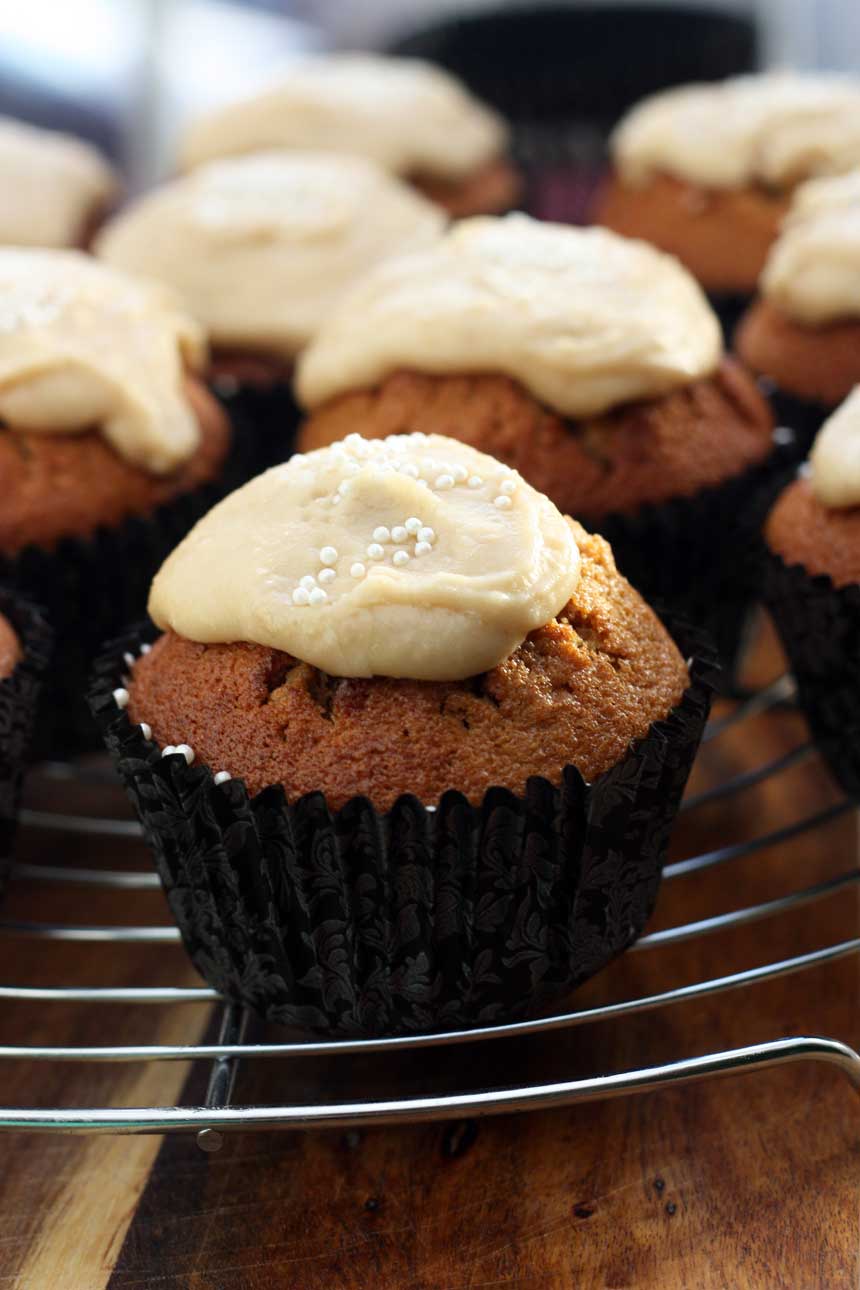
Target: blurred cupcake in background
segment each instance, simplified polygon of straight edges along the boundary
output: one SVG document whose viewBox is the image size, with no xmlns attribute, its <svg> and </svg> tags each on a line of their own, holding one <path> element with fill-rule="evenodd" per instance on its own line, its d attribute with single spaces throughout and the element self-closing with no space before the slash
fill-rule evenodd
<svg viewBox="0 0 860 1290">
<path fill-rule="evenodd" d="M 760 296 L 745 313 L 734 336 L 736 349 L 749 368 L 768 379 L 772 400 L 779 418 L 793 429 L 807 447 L 823 421 L 860 381 L 860 168 L 842 176 L 811 181 L 798 188 L 780 234 L 769 255 L 760 283 Z"/>
<path fill-rule="evenodd" d="M 93 709 L 146 829 L 174 912 L 193 960 L 211 985 L 277 1022 L 348 1033 L 406 1031 L 516 1017 L 585 979 L 636 938 L 653 908 L 668 837 L 707 712 L 710 691 L 695 636 L 679 626 L 681 652 L 659 620 L 616 569 L 608 543 L 582 529 L 508 467 L 464 444 L 434 434 L 368 440 L 354 433 L 344 441 L 273 468 L 217 505 L 168 558 L 153 583 L 149 612 L 163 634 L 135 634 L 108 649 L 98 666 Z"/>
<path fill-rule="evenodd" d="M 0 244 L 57 248 L 85 247 L 117 195 L 119 187 L 116 175 L 106 161 L 94 147 L 70 135 L 40 129 L 9 118 L 0 117 L 0 187 L 3 195 L 0 204 Z"/>
<path fill-rule="evenodd" d="M 727 656 L 732 656 L 751 591 L 745 566 L 769 493 L 779 482 L 771 414 L 753 379 L 723 351 L 719 324 L 699 287 L 678 262 L 649 246 L 600 229 L 579 229 L 513 216 L 462 221 L 429 249 L 391 261 L 368 275 L 342 301 L 299 360 L 296 392 L 310 414 L 299 435 L 299 447 L 310 450 L 341 438 L 357 426 L 369 437 L 414 431 L 451 435 L 499 458 L 548 495 L 559 508 L 610 538 L 620 570 L 649 598 L 675 605 L 713 630 Z"/>
<path fill-rule="evenodd" d="M 60 647 L 50 674 L 40 738 L 48 752 L 73 750 L 93 732 L 83 696 L 93 650 L 145 605 L 148 582 L 164 555 L 216 498 L 231 438 L 227 419 L 199 378 L 207 356 L 202 332 L 165 288 L 125 276 L 76 251 L 0 249 L 0 582 L 26 589 L 47 610 Z"/>
<path fill-rule="evenodd" d="M 473 97 L 453 75 L 428 62 L 366 54 L 341 54 L 302 60 L 291 68 L 278 83 L 245 100 L 228 105 L 192 123 L 180 144 L 180 166 L 187 170 L 214 159 L 274 149 L 339 152 L 361 155 L 410 183 L 454 217 L 507 211 L 516 205 L 520 190 L 519 175 L 507 155 L 508 130 L 500 116 Z"/>
<path fill-rule="evenodd" d="M 343 292 L 368 269 L 395 254 L 425 247 L 442 235 L 446 220 L 439 208 L 371 162 L 359 157 L 306 153 L 261 153 L 206 165 L 133 203 L 106 226 L 95 243 L 95 253 L 112 266 L 159 280 L 173 288 L 209 335 L 211 350 L 210 378 L 236 423 L 237 444 L 248 477 L 289 455 L 298 418 L 290 387 L 296 354 L 311 340 Z"/>
<path fill-rule="evenodd" d="M 755 286 L 797 183 L 815 176 L 842 173 L 860 163 L 860 80 L 832 74 L 777 72 L 673 88 L 645 99 L 622 120 L 611 140 L 613 171 L 594 209 L 594 220 L 628 236 L 640 237 L 677 256 L 712 296 L 729 331 Z"/>
<path fill-rule="evenodd" d="M 43 676 L 50 655 L 51 633 L 40 611 L 14 591 L 0 586 L 0 896 L 2 896 L 9 870 L 23 774 L 28 760 Z"/>
<path fill-rule="evenodd" d="M 807 469 L 780 496 L 766 520 L 766 598 L 797 683 L 799 698 L 815 738 L 835 778 L 848 793 L 860 801 L 860 546 L 860 385 L 823 425 L 815 440 Z"/>
</svg>

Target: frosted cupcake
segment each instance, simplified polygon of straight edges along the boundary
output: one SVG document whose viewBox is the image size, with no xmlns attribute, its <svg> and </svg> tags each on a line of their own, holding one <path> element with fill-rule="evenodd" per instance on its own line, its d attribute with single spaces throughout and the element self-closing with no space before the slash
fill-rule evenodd
<svg viewBox="0 0 860 1290">
<path fill-rule="evenodd" d="M 292 67 L 279 83 L 243 101 L 231 104 L 193 123 L 181 143 L 180 162 L 185 170 L 215 159 L 274 149 L 345 152 L 362 156 L 409 182 L 455 217 L 508 210 L 516 204 L 520 188 L 519 177 L 507 156 L 508 132 L 500 116 L 474 98 L 451 74 L 427 62 L 362 54 L 342 54 L 303 60 Z"/>
<path fill-rule="evenodd" d="M 748 297 L 753 291 L 797 183 L 815 176 L 843 173 L 860 162 L 860 80 L 833 75 L 780 72 L 734 78 L 714 84 L 689 85 L 668 90 L 644 100 L 624 118 L 611 139 L 613 173 L 595 210 L 595 219 L 618 232 L 645 239 L 678 256 L 708 291 L 726 305 L 727 320 L 738 315 L 737 297 Z"/>
<path fill-rule="evenodd" d="M 774 468 L 771 413 L 751 377 L 724 353 L 719 324 L 697 284 L 677 262 L 648 246 L 599 229 L 582 230 L 510 216 L 461 222 L 428 250 L 391 262 L 365 277 L 336 309 L 297 364 L 297 395 L 310 414 L 300 433 L 300 446 L 311 449 L 335 441 L 359 424 L 367 437 L 417 430 L 451 435 L 499 458 L 552 498 L 556 506 L 609 537 L 621 569 L 647 597 L 669 601 L 716 631 L 730 655 L 750 592 L 742 566 L 761 520 L 760 495 Z"/>
<path fill-rule="evenodd" d="M 0 244 L 62 248 L 85 246 L 103 216 L 117 195 L 118 185 L 115 174 L 95 148 L 69 135 L 44 130 L 0 116 L 0 184 L 3 194 L 0 210 Z"/>
<path fill-rule="evenodd" d="M 211 374 L 216 388 L 226 400 L 248 452 L 248 475 L 288 456 L 297 419 L 290 384 L 295 356 L 313 337 L 344 291 L 368 270 L 391 256 L 425 247 L 441 236 L 446 220 L 439 209 L 403 183 L 364 158 L 312 153 L 262 153 L 206 165 L 135 202 L 107 225 L 96 242 L 95 253 L 112 266 L 155 278 L 176 290 L 208 334 L 211 347 Z"/>
<path fill-rule="evenodd" d="M 737 351 L 750 368 L 768 379 L 779 416 L 809 443 L 819 426 L 860 380 L 860 169 L 839 177 L 812 181 L 798 188 L 780 234 L 771 251 L 760 281 L 760 294 L 741 320 L 735 339 Z"/>
<path fill-rule="evenodd" d="M 207 355 L 201 331 L 165 289 L 110 270 L 78 251 L 0 249 L 0 582 L 22 587 L 47 609 L 62 648 L 50 675 L 51 687 L 42 733 L 53 751 L 75 746 L 82 731 L 93 732 L 83 697 L 92 650 L 144 606 L 147 583 L 166 553 L 216 497 L 231 438 L 226 418 L 199 379 Z"/>
<path fill-rule="evenodd" d="M 616 570 L 608 545 L 565 517 L 511 469 L 465 445 L 439 436 L 410 435 L 370 441 L 356 436 L 268 471 L 215 507 L 168 559 L 153 583 L 149 612 L 162 632 L 145 654 L 138 634 L 109 649 L 100 666 L 93 707 L 143 821 L 185 943 L 206 979 L 275 1021 L 346 1032 L 403 1030 L 502 1019 L 584 979 L 637 936 L 654 902 L 666 841 L 708 706 L 701 662 L 686 662 L 659 621 Z"/>
<path fill-rule="evenodd" d="M 767 601 L 797 682 L 799 698 L 813 733 L 838 783 L 860 801 L 860 571 L 860 386 L 826 422 L 817 435 L 806 471 L 782 493 L 767 519 L 765 534 L 767 549 Z"/>
</svg>

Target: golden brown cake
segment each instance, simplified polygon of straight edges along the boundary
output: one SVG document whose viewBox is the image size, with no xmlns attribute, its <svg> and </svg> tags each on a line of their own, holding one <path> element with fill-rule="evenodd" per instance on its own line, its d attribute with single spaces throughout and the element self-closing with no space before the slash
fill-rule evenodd
<svg viewBox="0 0 860 1290">
<path fill-rule="evenodd" d="M 768 517 L 765 532 L 767 545 L 789 565 L 800 565 L 811 575 L 827 575 L 838 588 L 860 582 L 860 506 L 836 509 L 825 506 L 814 494 L 809 478 L 800 478 L 792 483 L 781 495 Z"/>
<path fill-rule="evenodd" d="M 374 389 L 339 396 L 312 412 L 300 432 L 299 447 L 303 452 L 340 440 L 358 425 L 369 438 L 419 431 L 456 437 L 512 466 L 567 513 L 596 519 L 615 512 L 634 512 L 644 505 L 693 494 L 733 476 L 762 461 L 771 451 L 772 418 L 766 402 L 746 371 L 726 357 L 714 375 L 654 400 L 626 404 L 589 419 L 569 420 L 544 405 L 517 382 L 501 375 L 435 376 L 412 372 L 396 372 Z"/>
<path fill-rule="evenodd" d="M 444 209 L 451 218 L 459 219 L 482 214 L 502 214 L 517 207 L 523 190 L 522 178 L 513 163 L 505 158 L 495 158 L 467 178 L 458 180 L 447 180 L 430 176 L 413 175 L 410 180 L 418 190 L 431 201 Z"/>
<path fill-rule="evenodd" d="M 860 380 L 860 319 L 845 319 L 813 327 L 794 320 L 780 311 L 776 305 L 764 298 L 753 303 L 741 321 L 735 334 L 735 347 L 740 357 L 751 370 L 768 377 L 782 390 L 802 399 L 816 401 L 832 407 L 842 401 Z"/>
<path fill-rule="evenodd" d="M 11 675 L 22 656 L 21 646 L 17 635 L 8 619 L 0 614 L 0 681 L 4 680 Z"/>
</svg>

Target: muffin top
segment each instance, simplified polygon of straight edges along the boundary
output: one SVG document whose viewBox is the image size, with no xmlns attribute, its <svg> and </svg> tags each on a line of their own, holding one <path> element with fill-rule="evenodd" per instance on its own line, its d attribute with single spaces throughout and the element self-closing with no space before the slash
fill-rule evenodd
<svg viewBox="0 0 860 1290">
<path fill-rule="evenodd" d="M 218 346 L 256 350 L 290 360 L 315 333 L 341 293 L 367 269 L 394 254 L 422 248 L 440 237 L 446 221 L 440 210 L 409 187 L 363 158 L 313 153 L 261 153 L 252 156 L 211 163 L 143 198 L 110 223 L 97 240 L 95 253 L 113 266 L 151 276 L 175 288 Z"/>
<path fill-rule="evenodd" d="M 105 206 L 117 191 L 116 177 L 107 163 L 93 147 L 69 135 L 47 131 L 7 118 L 0 118 L 0 181 L 3 197 L 0 207 L 0 244 L 25 246 L 64 247 L 75 245 L 83 239 L 87 224 L 97 209 Z"/>
<path fill-rule="evenodd" d="M 770 253 L 761 280 L 761 293 L 784 314 L 804 326 L 817 326 L 843 319 L 860 317 L 860 168 L 844 175 L 808 181 L 797 189 L 781 232 Z"/>
<path fill-rule="evenodd" d="M 759 185 L 782 189 L 810 176 L 841 173 L 860 163 L 860 80 L 839 75 L 780 72 L 733 78 L 720 82 L 676 87 L 651 96 L 631 110 L 616 129 L 610 141 L 614 162 L 624 181 L 641 185 L 661 172 L 703 187 L 736 188 Z"/>
<path fill-rule="evenodd" d="M 373 387 L 394 371 L 406 369 L 434 374 L 495 373 L 515 378 L 547 406 L 566 416 L 589 416 L 634 399 L 654 397 L 710 374 L 717 368 L 723 348 L 719 325 L 699 286 L 677 261 L 648 245 L 597 228 L 581 229 L 513 216 L 478 218 L 458 223 L 428 249 L 391 260 L 369 273 L 341 300 L 297 364 L 297 392 L 304 405 L 314 407 L 345 391 Z"/>
<path fill-rule="evenodd" d="M 158 626 L 200 643 L 244 641 L 274 648 L 332 675 L 363 677 L 378 675 L 433 681 L 462 679 L 490 669 L 509 656 L 532 630 L 549 622 L 568 602 L 579 580 L 580 558 L 570 523 L 515 472 L 469 446 L 440 436 L 415 434 L 369 441 L 357 435 L 274 468 L 229 496 L 204 517 L 167 560 L 153 582 L 149 611 Z"/>
<path fill-rule="evenodd" d="M 248 99 L 227 106 L 195 122 L 187 132 L 180 151 L 183 170 L 216 158 L 276 148 L 345 152 L 366 156 L 394 174 L 456 180 L 463 178 L 501 153 L 507 141 L 506 127 L 497 115 L 470 95 L 462 84 L 441 68 L 421 61 L 360 54 L 347 54 L 302 60 L 290 69 L 280 83 Z"/>
<path fill-rule="evenodd" d="M 76 251 L 0 248 L 0 419 L 10 431 L 55 435 L 85 433 L 95 425 L 120 457 L 155 474 L 168 474 L 192 456 L 199 442 L 199 427 L 182 387 L 186 367 L 201 366 L 205 353 L 204 339 L 196 323 L 181 310 L 167 289 L 119 273 Z"/>
<path fill-rule="evenodd" d="M 0 614 L 0 681 L 4 680 L 9 677 L 22 657 L 22 651 L 18 637 L 11 624 L 4 616 Z"/>
</svg>

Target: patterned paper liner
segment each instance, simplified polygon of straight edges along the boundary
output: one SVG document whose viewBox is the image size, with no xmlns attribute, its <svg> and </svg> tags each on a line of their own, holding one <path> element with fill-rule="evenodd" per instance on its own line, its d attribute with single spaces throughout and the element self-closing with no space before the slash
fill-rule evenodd
<svg viewBox="0 0 860 1290">
<path fill-rule="evenodd" d="M 611 545 L 619 568 L 650 603 L 658 603 L 710 633 L 725 669 L 724 682 L 731 683 L 749 612 L 759 597 L 756 578 L 759 529 L 770 505 L 796 467 L 796 450 L 793 440 L 787 436 L 760 465 L 692 496 L 676 498 L 662 504 L 646 506 L 630 516 L 618 513 L 595 520 L 582 516 L 583 523 L 604 535 Z"/>
<path fill-rule="evenodd" d="M 860 613 L 860 584 L 837 588 L 827 575 L 812 575 L 799 565 L 787 565 L 776 553 L 766 550 L 764 557 L 764 582 L 766 603 L 776 625 L 797 684 L 799 700 L 815 740 L 835 779 L 852 798 L 860 801 Z"/>
<path fill-rule="evenodd" d="M 233 475 L 232 451 L 220 478 L 164 504 L 148 516 L 130 518 L 114 528 L 100 528 L 89 538 L 66 538 L 51 552 L 31 545 L 14 557 L 0 555 L 0 582 L 18 588 L 43 605 L 55 635 L 56 653 L 45 683 L 35 739 L 35 755 L 48 758 L 71 755 L 100 747 L 100 740 L 85 699 L 93 660 L 102 644 L 145 613 L 151 579 L 173 548 L 224 493 Z"/>
<path fill-rule="evenodd" d="M 11 854 L 24 769 L 27 763 L 39 696 L 52 645 L 52 633 L 40 610 L 11 590 L 0 587 L 0 613 L 11 623 L 21 643 L 23 656 L 11 674 L 0 681 L 0 897 L 3 892 L 11 861 Z"/>
<path fill-rule="evenodd" d="M 294 451 L 298 429 L 303 415 L 295 400 L 291 384 L 287 381 L 278 381 L 268 385 L 243 384 L 232 378 L 221 377 L 211 382 L 210 389 L 229 417 L 234 433 L 234 448 L 230 486 L 237 487 L 271 467 L 289 458 Z"/>
<path fill-rule="evenodd" d="M 494 786 L 476 806 L 452 788 L 431 808 L 407 794 L 383 815 L 361 797 L 332 812 L 319 792 L 288 803 L 280 785 L 250 797 L 238 779 L 216 786 L 210 769 L 173 754 L 165 758 L 117 706 L 111 692 L 120 684 L 124 654 L 157 635 L 153 629 L 135 633 L 109 647 L 98 663 L 90 699 L 97 722 L 143 823 L 169 902 L 193 962 L 207 983 L 276 1023 L 339 1034 L 381 1034 L 475 1025 L 521 1016 L 591 976 L 638 938 L 653 908 L 671 828 L 709 709 L 715 663 L 699 633 L 680 627 L 679 644 L 692 655 L 690 687 L 668 718 L 655 723 L 620 763 L 589 785 L 572 765 L 565 769 L 560 788 L 533 777 L 523 797 Z"/>
</svg>

